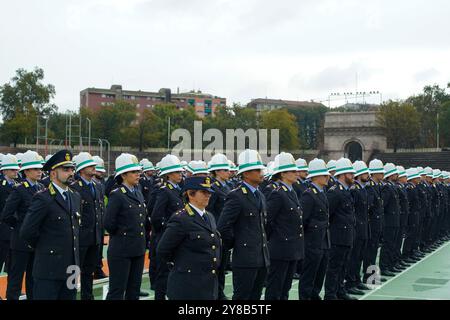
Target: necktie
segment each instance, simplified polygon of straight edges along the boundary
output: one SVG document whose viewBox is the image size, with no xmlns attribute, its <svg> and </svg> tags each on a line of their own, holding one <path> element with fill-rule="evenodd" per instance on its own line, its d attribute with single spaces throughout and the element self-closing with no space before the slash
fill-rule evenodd
<svg viewBox="0 0 450 320">
<path fill-rule="evenodd" d="M 66 191 L 63 192 L 65 203 L 66 201 L 66 205 L 69 210 L 70 211 L 71 211 L 70 204 L 69 193 Z"/>
<path fill-rule="evenodd" d="M 93 183 L 91 183 L 93 182 L 89 183 L 90 191 L 91 189 L 91 194 L 95 200 L 95 194 L 96 196 L 95 191 L 95 189 Z"/>
<path fill-rule="evenodd" d="M 205 222 L 209 225 L 209 220 L 206 213 L 205 214 L 204 212 L 202 217 Z"/>
</svg>

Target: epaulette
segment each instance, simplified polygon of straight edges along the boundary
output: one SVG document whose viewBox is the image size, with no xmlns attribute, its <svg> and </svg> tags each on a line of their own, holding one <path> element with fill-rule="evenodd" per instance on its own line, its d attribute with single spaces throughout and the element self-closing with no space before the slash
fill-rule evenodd
<svg viewBox="0 0 450 320">
<path fill-rule="evenodd" d="M 241 191 L 242 189 L 243 194 L 247 194 L 247 191 L 245 187 L 241 187 Z"/>
<path fill-rule="evenodd" d="M 53 186 L 51 182 L 48 187 L 48 189 L 50 193 L 50 195 L 54 196 L 56 193 L 56 191 L 55 191 Z"/>
<path fill-rule="evenodd" d="M 185 208 L 189 216 L 194 216 L 195 214 L 191 208 L 187 203 L 185 206 Z"/>
<path fill-rule="evenodd" d="M 121 188 L 122 193 L 124 193 L 125 195 L 126 191 L 125 187 L 121 187 L 120 190 Z"/>
</svg>

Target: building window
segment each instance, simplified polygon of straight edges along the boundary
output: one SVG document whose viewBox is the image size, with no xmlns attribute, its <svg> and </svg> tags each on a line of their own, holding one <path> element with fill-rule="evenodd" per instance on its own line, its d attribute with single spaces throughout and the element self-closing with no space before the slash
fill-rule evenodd
<svg viewBox="0 0 450 320">
<path fill-rule="evenodd" d="M 204 104 L 203 102 L 198 102 L 194 105 L 201 107 L 205 105 Z"/>
<path fill-rule="evenodd" d="M 135 100 L 135 96 L 131 96 L 131 98 L 130 96 L 131 100 Z"/>
<path fill-rule="evenodd" d="M 102 98 L 106 98 L 106 94 L 102 94 L 101 96 Z"/>
</svg>

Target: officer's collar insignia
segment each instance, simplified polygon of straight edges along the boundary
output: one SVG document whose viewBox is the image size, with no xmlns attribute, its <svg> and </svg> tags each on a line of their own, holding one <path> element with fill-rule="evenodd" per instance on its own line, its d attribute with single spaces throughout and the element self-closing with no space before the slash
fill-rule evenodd
<svg viewBox="0 0 450 320">
<path fill-rule="evenodd" d="M 51 195 L 54 196 L 56 193 L 52 184 L 53 183 L 50 183 L 48 188 Z"/>
<path fill-rule="evenodd" d="M 126 193 L 126 191 L 125 187 L 121 187 L 121 189 L 122 193 Z"/>
<path fill-rule="evenodd" d="M 247 194 L 247 191 L 245 187 L 242 187 L 241 189 L 243 193 L 243 194 Z"/>
<path fill-rule="evenodd" d="M 79 186 L 82 187 L 83 185 L 82 181 L 80 179 L 79 184 Z"/>
<path fill-rule="evenodd" d="M 5 186 L 7 182 L 6 180 L 3 180 L 2 185 Z"/>
<path fill-rule="evenodd" d="M 218 186 L 220 186 L 220 183 L 217 181 L 214 183 Z"/>
<path fill-rule="evenodd" d="M 27 188 L 29 188 L 29 185 L 27 181 L 26 181 L 22 184 Z"/>
<path fill-rule="evenodd" d="M 315 195 L 316 194 L 318 193 L 315 187 L 312 188 L 312 189 Z"/>
<path fill-rule="evenodd" d="M 339 185 L 341 191 L 342 190 L 344 189 L 342 185 Z"/>
<path fill-rule="evenodd" d="M 288 190 L 283 184 L 282 188 L 286 193 Z"/>
<path fill-rule="evenodd" d="M 70 161 L 71 159 L 70 158 L 70 154 L 68 153 L 66 153 L 65 158 L 66 161 Z"/>
<path fill-rule="evenodd" d="M 186 204 L 185 208 L 189 216 L 193 216 L 195 215 L 191 207 L 187 204 Z"/>
<path fill-rule="evenodd" d="M 167 183 L 167 186 L 170 187 L 168 188 L 172 190 L 173 188 L 172 184 L 171 183 Z"/>
</svg>

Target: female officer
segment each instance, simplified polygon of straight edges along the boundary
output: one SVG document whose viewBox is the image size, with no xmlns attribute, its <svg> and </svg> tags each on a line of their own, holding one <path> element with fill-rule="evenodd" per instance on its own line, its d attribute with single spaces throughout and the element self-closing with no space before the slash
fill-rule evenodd
<svg viewBox="0 0 450 320">
<path fill-rule="evenodd" d="M 221 239 L 216 227 L 214 216 L 205 210 L 212 191 L 209 177 L 191 177 L 186 179 L 184 196 L 187 202 L 186 206 L 171 217 L 159 243 L 157 249 L 157 254 L 163 262 L 173 262 L 167 282 L 167 295 L 170 300 L 218 300 L 218 280 L 217 275 L 221 254 Z"/>
<path fill-rule="evenodd" d="M 304 258 L 303 228 L 302 217 L 302 213 L 299 200 L 292 185 L 297 181 L 297 167 L 294 159 L 291 154 L 283 152 L 275 157 L 273 174 L 275 179 L 280 178 L 278 187 L 269 194 L 267 201 L 267 210 L 268 214 L 267 229 L 268 244 L 270 256 L 270 265 L 265 296 L 265 300 L 287 300 L 298 261 Z"/>
<path fill-rule="evenodd" d="M 136 157 L 130 154 L 123 153 L 115 160 L 116 170 L 115 178 L 119 187 L 111 192 L 109 198 L 104 221 L 104 225 L 110 236 L 107 258 L 110 273 L 109 280 L 109 291 L 107 296 L 107 300 L 138 300 L 144 264 L 144 259 L 146 247 L 145 227 L 146 211 L 146 207 L 144 198 L 138 186 L 140 177 L 141 168 Z"/>
</svg>

